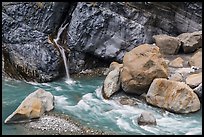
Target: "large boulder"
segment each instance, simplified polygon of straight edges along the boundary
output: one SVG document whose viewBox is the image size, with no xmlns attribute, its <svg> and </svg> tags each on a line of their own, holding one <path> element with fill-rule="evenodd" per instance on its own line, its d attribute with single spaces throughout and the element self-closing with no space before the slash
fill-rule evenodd
<svg viewBox="0 0 204 137">
<path fill-rule="evenodd" d="M 189 60 L 189 62 L 190 66 L 194 66 L 200 68 L 202 68 L 202 48 L 200 49 L 194 53 L 194 54 Z"/>
<path fill-rule="evenodd" d="M 162 78 L 156 78 L 152 83 L 148 91 L 146 98 L 147 103 L 158 107 L 163 108 L 171 112 L 182 113 L 188 113 L 198 111 L 200 108 L 200 102 L 198 97 L 189 86 L 182 82 L 173 81 Z"/>
<path fill-rule="evenodd" d="M 184 53 L 191 53 L 198 49 L 199 48 L 203 47 L 202 46 L 202 31 L 195 31 L 197 32 L 189 33 L 183 33 L 178 36 L 177 36 L 182 42 L 182 46 Z"/>
<path fill-rule="evenodd" d="M 39 89 L 34 92 L 28 95 L 23 101 L 17 109 L 9 116 L 8 116 L 4 122 L 5 123 L 13 123 L 28 122 L 32 120 L 33 119 L 39 118 L 44 112 L 47 112 L 53 109 L 54 107 L 54 97 L 50 92 L 46 92 L 46 91 L 42 89 Z"/>
<path fill-rule="evenodd" d="M 168 77 L 168 73 L 167 66 L 159 51 L 159 47 L 147 44 L 143 44 L 126 53 L 123 59 L 123 67 L 120 78 L 122 83 L 122 88 L 125 92 L 130 93 L 134 93 L 138 95 L 140 95 L 148 90 L 149 87 L 152 82 L 155 78 L 166 78 Z"/>
<path fill-rule="evenodd" d="M 137 119 L 138 126 L 139 125 L 156 125 L 157 123 L 156 124 L 156 119 L 152 113 L 148 112 L 144 111 L 146 112 L 142 112 Z"/>
<path fill-rule="evenodd" d="M 116 63 L 118 62 L 112 62 L 110 65 L 109 71 L 110 69 L 110 71 L 106 77 L 106 79 L 104 81 L 102 89 L 102 94 L 105 99 L 109 99 L 111 95 L 118 91 L 120 88 L 121 83 L 120 80 L 120 72 L 122 68 L 123 65 L 121 64 Z"/>
<path fill-rule="evenodd" d="M 195 88 L 196 87 L 200 84 L 202 83 L 202 72 L 201 72 L 197 74 L 192 74 L 187 77 L 186 80 L 186 84 L 190 86 L 191 88 Z"/>
<path fill-rule="evenodd" d="M 160 49 L 161 53 L 165 54 L 174 55 L 172 54 L 177 54 L 181 45 L 181 42 L 179 38 L 174 37 L 163 34 L 164 35 L 160 34 L 162 35 L 154 35 L 153 37 L 156 43 L 156 44 Z"/>
</svg>

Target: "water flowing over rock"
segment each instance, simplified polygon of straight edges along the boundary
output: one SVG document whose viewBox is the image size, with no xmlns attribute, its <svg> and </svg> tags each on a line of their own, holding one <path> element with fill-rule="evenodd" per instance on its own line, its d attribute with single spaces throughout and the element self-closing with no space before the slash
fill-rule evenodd
<svg viewBox="0 0 204 137">
<path fill-rule="evenodd" d="M 17 79 L 24 79 L 30 81 L 36 81 L 40 82 L 51 81 L 62 75 L 63 60 L 62 62 L 59 52 L 53 45 L 48 42 L 48 35 L 52 35 L 54 36 L 58 28 L 64 20 L 69 20 L 71 15 L 67 13 L 71 7 L 70 3 L 41 2 L 9 2 L 3 4 L 2 9 L 2 53 L 5 59 L 4 62 L 4 70 L 8 75 Z"/>
<path fill-rule="evenodd" d="M 156 45 L 160 48 L 160 52 L 164 54 L 171 54 L 169 55 L 177 54 L 181 45 L 181 42 L 179 38 L 174 37 L 166 35 L 154 35 L 153 38 L 155 39 Z"/>
<path fill-rule="evenodd" d="M 102 90 L 102 94 L 105 99 L 111 98 L 109 97 L 120 89 L 121 82 L 120 79 L 120 73 L 123 65 L 121 64 L 116 63 L 118 62 L 112 62 L 110 65 L 109 69 L 110 71 L 107 76 L 105 80 L 104 81 L 103 87 Z"/>
<path fill-rule="evenodd" d="M 144 113 L 143 111 L 137 119 L 137 123 L 140 125 L 156 125 L 157 123 L 156 124 L 156 119 L 152 113 L 148 112 L 145 111 Z"/>
<path fill-rule="evenodd" d="M 146 101 L 150 104 L 158 107 L 163 108 L 171 112 L 182 113 L 186 113 L 195 112 L 199 110 L 200 108 L 200 102 L 198 98 L 198 97 L 189 86 L 182 82 L 178 82 L 169 80 L 162 78 L 156 78 L 158 79 L 154 79 L 149 89 L 146 97 Z"/>
<path fill-rule="evenodd" d="M 202 68 L 202 48 L 198 50 L 197 50 L 194 55 L 190 58 L 189 62 L 190 66 L 194 66 L 200 68 Z"/>
<path fill-rule="evenodd" d="M 8 116 L 4 122 L 5 123 L 15 123 L 28 122 L 32 120 L 33 119 L 38 118 L 45 112 L 47 112 L 53 109 L 54 107 L 54 97 L 50 92 L 46 92 L 46 91 L 42 89 L 39 89 L 34 92 L 28 95 L 23 101 L 17 109 L 9 116 Z"/>
<path fill-rule="evenodd" d="M 58 50 L 49 42 L 47 37 L 54 39 L 57 33 L 58 28 L 63 24 L 69 23 L 68 28 L 61 38 L 65 40 L 68 38 L 67 43 L 62 47 L 67 47 L 71 49 L 71 53 L 69 54 L 70 68 L 70 73 L 77 73 L 83 70 L 103 66 L 107 67 L 112 61 L 122 62 L 124 54 L 143 43 L 152 43 L 153 39 L 152 38 L 153 35 L 165 34 L 171 36 L 176 36 L 182 33 L 187 32 L 201 31 L 202 27 L 202 2 L 185 2 L 181 3 L 173 2 L 169 2 L 165 3 L 161 2 L 76 2 L 22 2 L 2 2 L 2 53 L 6 59 L 3 59 L 5 68 L 2 69 L 10 76 L 15 78 L 36 81 L 40 82 L 51 81 L 64 75 L 63 62 Z"/>
<path fill-rule="evenodd" d="M 123 67 L 120 78 L 122 83 L 122 88 L 125 92 L 130 93 L 134 93 L 140 95 L 145 92 L 147 92 L 148 89 L 150 85 L 155 78 L 166 78 L 168 77 L 168 73 L 167 66 L 163 58 L 162 57 L 158 47 L 156 46 L 151 45 L 147 44 L 143 44 L 126 53 L 123 59 Z"/>
<path fill-rule="evenodd" d="M 198 49 L 199 48 L 203 47 L 202 46 L 202 31 L 195 31 L 197 32 L 189 33 L 183 33 L 178 36 L 178 37 L 182 42 L 182 46 L 184 53 L 191 53 Z"/>
</svg>

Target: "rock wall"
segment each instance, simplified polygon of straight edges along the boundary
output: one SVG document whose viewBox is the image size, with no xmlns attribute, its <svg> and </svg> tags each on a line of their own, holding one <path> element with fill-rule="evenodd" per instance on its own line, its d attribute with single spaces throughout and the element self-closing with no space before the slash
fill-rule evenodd
<svg viewBox="0 0 204 137">
<path fill-rule="evenodd" d="M 10 76 L 18 78 L 21 77 L 27 80 L 35 80 L 40 82 L 53 80 L 65 73 L 64 70 L 63 62 L 58 50 L 53 47 L 53 45 L 47 42 L 48 36 L 55 37 L 58 29 L 63 23 L 69 23 L 67 30 L 67 47 L 71 49 L 71 54 L 69 54 L 70 70 L 71 73 L 77 73 L 84 69 L 102 66 L 109 66 L 110 62 L 116 61 L 121 63 L 124 55 L 127 52 L 141 44 L 153 42 L 152 35 L 165 34 L 173 36 L 179 35 L 180 33 L 198 31 L 202 29 L 202 2 L 167 2 L 163 3 L 157 2 L 80 2 L 76 3 L 52 2 L 2 2 L 2 52 L 4 60 L 3 71 Z"/>
<path fill-rule="evenodd" d="M 55 35 L 56 31 L 62 22 L 69 19 L 71 13 L 72 7 L 70 3 L 41 2 L 40 2 L 4 2 L 2 5 L 2 55 L 5 57 L 4 62 L 3 71 L 10 76 L 19 79 L 32 80 L 40 82 L 50 81 L 58 77 L 62 74 L 64 68 L 63 66 L 63 62 L 59 53 L 59 52 L 52 44 L 48 43 L 48 35 Z"/>
<path fill-rule="evenodd" d="M 166 34 L 176 36 L 184 32 L 191 32 L 202 29 L 202 12 L 202 3 L 184 2 L 185 3 L 168 2 L 162 3 L 164 2 L 78 2 L 78 3 L 72 15 L 72 19 L 69 26 L 68 31 L 68 46 L 74 51 L 78 51 L 92 54 L 103 59 L 121 62 L 125 52 L 129 51 L 140 44 L 149 43 L 153 42 L 152 36 L 158 34 Z"/>
</svg>

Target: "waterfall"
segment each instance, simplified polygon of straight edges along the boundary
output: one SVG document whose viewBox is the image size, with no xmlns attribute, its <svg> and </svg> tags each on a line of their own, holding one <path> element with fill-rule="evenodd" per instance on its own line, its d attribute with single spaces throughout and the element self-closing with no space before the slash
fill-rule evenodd
<svg viewBox="0 0 204 137">
<path fill-rule="evenodd" d="M 54 39 L 53 40 L 58 48 L 62 56 L 64 62 L 64 66 L 66 71 L 66 74 L 67 78 L 65 82 L 68 84 L 72 84 L 76 81 L 73 81 L 70 77 L 68 64 L 69 64 L 65 54 L 65 51 L 63 47 L 58 44 L 58 42 L 62 33 L 68 24 L 68 23 L 64 25 L 64 26 L 63 28 L 63 23 L 58 30 L 57 37 L 58 38 Z"/>
</svg>

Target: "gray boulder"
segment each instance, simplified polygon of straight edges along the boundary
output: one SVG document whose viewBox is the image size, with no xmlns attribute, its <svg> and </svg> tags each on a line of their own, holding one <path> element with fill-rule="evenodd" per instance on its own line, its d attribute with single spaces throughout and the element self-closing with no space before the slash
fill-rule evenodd
<svg viewBox="0 0 204 137">
<path fill-rule="evenodd" d="M 152 113 L 148 112 L 142 112 L 138 118 L 137 117 L 137 121 L 138 125 L 156 125 L 157 124 L 156 119 Z"/>
<path fill-rule="evenodd" d="M 203 47 L 202 46 L 202 31 L 195 31 L 197 32 L 189 33 L 184 33 L 180 34 L 177 38 L 179 38 L 181 40 L 182 44 L 182 46 L 184 53 L 191 53 L 198 49 L 199 48 Z"/>
<path fill-rule="evenodd" d="M 193 89 L 193 90 L 198 96 L 202 104 L 202 84 L 201 82 L 198 86 Z"/>
</svg>

